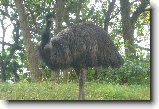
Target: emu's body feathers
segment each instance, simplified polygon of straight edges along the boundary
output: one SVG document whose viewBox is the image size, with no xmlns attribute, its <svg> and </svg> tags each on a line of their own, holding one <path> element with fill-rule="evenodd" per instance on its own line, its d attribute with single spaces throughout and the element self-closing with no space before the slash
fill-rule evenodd
<svg viewBox="0 0 159 109">
<path fill-rule="evenodd" d="M 98 66 L 109 67 L 107 66 L 116 67 L 120 67 L 124 62 L 121 56 L 118 52 L 117 48 L 113 43 L 110 36 L 102 28 L 95 25 L 90 22 L 86 22 L 84 23 L 80 23 L 73 26 L 65 29 L 60 32 L 55 36 L 53 37 L 51 41 L 46 41 L 48 42 L 44 44 L 44 46 L 39 49 L 42 58 L 46 65 L 53 70 L 60 69 L 64 69 L 69 67 L 78 68 L 96 67 Z"/>
</svg>

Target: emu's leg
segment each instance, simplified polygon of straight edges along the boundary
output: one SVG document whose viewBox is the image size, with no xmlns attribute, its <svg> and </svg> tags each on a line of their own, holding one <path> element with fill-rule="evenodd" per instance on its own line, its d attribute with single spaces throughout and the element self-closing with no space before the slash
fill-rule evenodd
<svg viewBox="0 0 159 109">
<path fill-rule="evenodd" d="M 84 94 L 84 86 L 85 74 L 84 69 L 75 69 L 78 80 L 79 84 L 79 98 L 78 99 L 80 100 L 84 100 L 85 99 Z"/>
</svg>

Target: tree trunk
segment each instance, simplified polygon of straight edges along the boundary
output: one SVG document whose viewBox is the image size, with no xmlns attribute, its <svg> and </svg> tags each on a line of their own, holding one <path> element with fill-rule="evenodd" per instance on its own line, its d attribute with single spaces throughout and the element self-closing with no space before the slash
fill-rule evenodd
<svg viewBox="0 0 159 109">
<path fill-rule="evenodd" d="M 65 11 L 64 12 L 65 8 L 64 10 L 65 2 L 65 0 L 56 0 L 56 6 L 55 4 L 56 13 L 55 24 L 56 22 L 55 34 L 58 34 L 62 29 L 62 24 Z"/>
<path fill-rule="evenodd" d="M 5 44 L 4 43 L 5 32 L 6 32 L 3 21 L 2 19 L 1 23 L 3 32 L 2 41 L 2 53 L 0 57 L 1 59 L 0 58 L 1 68 L 1 76 L 2 82 L 6 82 L 6 76 L 5 67 L 5 63 L 3 59 L 2 60 L 3 52 L 5 52 L 4 49 Z M 4 20 L 4 15 L 3 18 Z"/>
<path fill-rule="evenodd" d="M 125 52 L 126 56 L 131 56 L 136 54 L 135 46 L 134 41 L 134 34 L 135 24 L 138 18 L 141 13 L 145 12 L 145 9 L 149 3 L 149 0 L 141 0 L 141 4 L 139 6 L 136 10 L 137 11 L 133 12 L 132 17 L 130 17 L 130 4 L 129 0 L 120 0 L 121 18 L 122 16 L 122 29 L 124 41 L 125 47 Z"/>
<path fill-rule="evenodd" d="M 77 8 L 75 15 L 76 16 L 75 23 L 79 23 L 80 21 L 80 15 L 79 17 L 82 6 L 82 4 L 83 0 L 77 0 L 78 3 Z"/>
<path fill-rule="evenodd" d="M 51 71 L 51 81 L 53 81 L 55 83 L 60 83 L 59 75 L 60 71 L 61 70 L 55 70 L 57 71 Z"/>
<path fill-rule="evenodd" d="M 129 0 L 120 0 L 120 5 L 122 20 L 122 29 L 124 41 L 125 47 L 125 52 L 126 56 L 133 55 L 135 54 L 134 37 L 134 30 L 132 30 L 132 27 L 130 19 L 130 5 Z"/>
<path fill-rule="evenodd" d="M 40 80 L 41 78 L 41 73 L 39 69 L 38 68 L 38 58 L 37 58 L 33 43 L 31 41 L 31 35 L 29 29 L 28 20 L 27 22 L 27 17 L 24 5 L 23 4 L 23 0 L 14 0 L 16 8 L 17 8 L 17 11 L 19 15 L 20 26 L 22 31 L 22 34 L 24 39 L 23 39 L 26 50 L 26 52 L 28 63 L 28 67 L 31 73 L 31 75 L 32 81 L 36 81 L 35 82 Z"/>
<path fill-rule="evenodd" d="M 65 0 L 56 0 L 55 11 L 56 11 L 55 26 L 55 35 L 59 33 L 62 29 L 62 24 L 65 11 L 64 12 L 65 8 L 64 10 L 65 3 Z M 60 69 L 56 71 L 51 71 L 52 74 L 51 75 L 52 80 L 55 82 L 59 83 L 60 81 L 59 80 L 60 76 L 59 78 L 60 74 L 59 76 L 60 70 Z M 63 72 L 66 73 L 64 76 L 64 79 L 66 74 L 67 76 L 68 74 L 67 72 Z M 66 79 L 67 77 L 66 75 Z"/>
<path fill-rule="evenodd" d="M 2 82 L 6 82 L 6 74 L 4 66 L 4 62 L 2 62 L 1 65 L 1 76 Z"/>
<path fill-rule="evenodd" d="M 108 28 L 109 22 L 111 19 L 111 13 L 113 12 L 116 0 L 111 0 L 113 1 L 109 4 L 108 9 L 105 15 L 107 16 L 105 16 L 104 25 L 104 29 L 108 34 Z"/>
</svg>

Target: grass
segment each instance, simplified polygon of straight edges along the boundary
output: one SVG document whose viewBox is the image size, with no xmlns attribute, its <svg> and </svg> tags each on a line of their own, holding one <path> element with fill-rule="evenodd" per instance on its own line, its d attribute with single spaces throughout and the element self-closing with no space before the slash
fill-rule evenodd
<svg viewBox="0 0 159 109">
<path fill-rule="evenodd" d="M 20 83 L 12 84 L 0 83 L 0 99 L 5 100 L 77 100 L 78 96 L 78 84 L 76 83 L 71 83 L 63 84 L 65 83 L 58 84 L 54 84 L 50 82 L 33 83 L 23 82 L 18 82 Z M 148 85 L 116 85 L 104 84 L 92 82 L 87 82 L 85 85 L 85 91 L 86 99 L 89 100 L 150 100 L 150 86 Z"/>
</svg>

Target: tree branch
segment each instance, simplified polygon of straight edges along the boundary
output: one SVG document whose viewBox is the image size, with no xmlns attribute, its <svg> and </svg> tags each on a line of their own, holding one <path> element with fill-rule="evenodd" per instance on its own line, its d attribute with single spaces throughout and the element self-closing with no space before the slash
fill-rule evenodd
<svg viewBox="0 0 159 109">
<path fill-rule="evenodd" d="M 17 18 L 12 17 L 6 12 L 1 9 L 0 10 L 1 14 L 11 19 L 11 22 L 13 20 L 17 21 Z"/>
<path fill-rule="evenodd" d="M 1 14 L 7 17 L 12 21 L 14 20 L 19 22 L 19 20 L 17 18 L 11 17 L 8 13 L 4 12 L 1 8 L 0 10 Z M 39 29 L 29 27 L 29 30 L 40 35 L 41 35 L 42 31 L 38 30 Z"/>
<path fill-rule="evenodd" d="M 9 45 L 7 46 L 12 46 L 14 44 L 7 43 L 5 42 L 1 42 L 0 40 L 0 44 Z"/>
<path fill-rule="evenodd" d="M 104 30 L 108 32 L 108 27 L 110 19 L 110 16 L 114 8 L 114 7 L 116 0 L 112 0 L 112 1 L 109 5 L 106 15 L 104 23 Z"/>
<path fill-rule="evenodd" d="M 118 9 L 115 14 L 111 16 L 110 20 L 119 14 L 120 10 L 121 9 Z"/>
<path fill-rule="evenodd" d="M 140 5 L 139 6 L 133 14 L 131 18 L 131 24 L 134 25 L 137 20 L 137 19 L 141 13 L 145 12 L 146 11 L 148 10 L 146 9 L 145 9 L 149 3 L 149 0 L 142 0 Z"/>
<path fill-rule="evenodd" d="M 80 21 L 79 16 L 82 6 L 82 1 L 84 0 L 78 0 L 77 10 L 75 14 L 76 17 L 75 22 L 75 23 L 79 23 L 79 19 Z"/>
<path fill-rule="evenodd" d="M 142 47 L 136 44 L 135 43 L 135 47 L 140 49 L 143 50 L 150 51 L 150 48 L 148 48 Z"/>
</svg>

